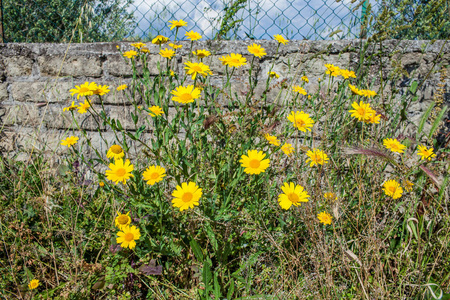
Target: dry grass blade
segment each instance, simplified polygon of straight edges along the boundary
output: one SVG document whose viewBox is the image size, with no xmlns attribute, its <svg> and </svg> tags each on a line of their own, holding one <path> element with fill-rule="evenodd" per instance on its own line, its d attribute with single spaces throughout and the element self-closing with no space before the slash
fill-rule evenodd
<svg viewBox="0 0 450 300">
<path fill-rule="evenodd" d="M 442 183 L 432 171 L 426 167 L 422 165 L 419 166 L 422 171 L 424 171 L 435 184 L 439 190 L 441 187 Z"/>
</svg>

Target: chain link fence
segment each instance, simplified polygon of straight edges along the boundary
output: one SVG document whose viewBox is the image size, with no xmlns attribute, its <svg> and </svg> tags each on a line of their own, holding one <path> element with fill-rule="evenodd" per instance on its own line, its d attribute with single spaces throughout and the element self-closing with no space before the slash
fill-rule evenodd
<svg viewBox="0 0 450 300">
<path fill-rule="evenodd" d="M 173 39 L 175 32 L 169 30 L 168 21 L 182 19 L 188 22 L 187 31 L 197 31 L 206 39 L 272 39 L 274 34 L 282 34 L 288 38 L 297 40 L 350 39 L 360 37 L 362 20 L 369 4 L 374 11 L 378 6 L 376 0 L 342 1 L 312 0 L 138 0 L 0 0 L 3 14 L 2 23 L 2 37 L 4 42 L 89 42 L 132 40 L 149 40 L 160 33 Z"/>
</svg>

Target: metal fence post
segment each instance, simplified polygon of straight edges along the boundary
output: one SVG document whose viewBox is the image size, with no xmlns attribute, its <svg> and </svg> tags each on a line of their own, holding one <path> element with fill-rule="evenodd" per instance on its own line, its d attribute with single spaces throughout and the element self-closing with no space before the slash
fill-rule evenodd
<svg viewBox="0 0 450 300">
<path fill-rule="evenodd" d="M 0 43 L 5 43 L 4 33 L 4 29 L 3 14 L 3 9 L 2 0 L 0 0 Z"/>
</svg>

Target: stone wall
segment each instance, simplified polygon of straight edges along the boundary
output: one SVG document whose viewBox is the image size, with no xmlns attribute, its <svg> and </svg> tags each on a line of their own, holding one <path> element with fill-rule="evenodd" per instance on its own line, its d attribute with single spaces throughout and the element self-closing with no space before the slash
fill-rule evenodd
<svg viewBox="0 0 450 300">
<path fill-rule="evenodd" d="M 131 82 L 132 70 L 116 49 L 117 45 L 124 51 L 132 49 L 129 43 L 61 44 L 13 44 L 0 44 L 0 152 L 7 153 L 27 152 L 32 149 L 39 151 L 63 151 L 65 147 L 59 147 L 60 140 L 76 128 L 69 113 L 62 113 L 62 108 L 69 105 L 73 99 L 68 90 L 86 81 L 93 81 L 111 86 L 111 92 L 105 99 L 105 109 L 111 116 L 130 117 L 126 112 L 129 106 L 122 93 L 115 92 L 115 86 Z M 317 79 L 323 75 L 325 68 L 323 63 L 331 63 L 343 68 L 355 69 L 360 59 L 360 51 L 364 41 L 357 40 L 348 41 L 292 41 L 280 47 L 273 70 L 281 75 L 279 81 L 286 79 L 290 82 L 295 75 L 305 72 L 310 79 L 307 90 L 317 89 Z M 436 71 L 443 65 L 449 65 L 450 57 L 450 43 L 444 45 L 445 41 L 438 41 L 434 43 L 427 41 L 384 41 L 380 50 L 380 45 L 370 45 L 366 54 L 379 53 L 379 57 L 371 63 L 371 76 L 376 86 L 380 83 L 380 74 L 384 75 L 384 80 L 388 79 L 389 72 L 394 68 L 392 61 L 398 61 L 397 66 L 404 69 L 404 74 L 400 81 L 392 83 L 389 89 L 398 88 L 400 93 L 404 92 L 414 78 L 421 80 L 431 71 L 437 61 Z M 224 70 L 218 58 L 231 52 L 244 54 L 249 61 L 247 46 L 254 42 L 262 45 L 266 50 L 267 56 L 255 60 L 256 65 L 255 70 L 260 82 L 264 82 L 276 53 L 277 45 L 274 41 L 237 41 L 215 42 L 208 41 L 195 43 L 194 49 L 210 49 L 213 55 L 205 59 L 204 63 L 210 65 L 213 74 L 211 82 L 220 86 Z M 410 107 L 409 116 L 413 122 L 417 122 L 431 100 L 439 82 L 439 73 L 431 72 L 428 78 L 421 87 L 419 101 Z M 96 131 L 97 125 L 88 114 L 81 115 L 77 114 L 80 126 L 85 129 L 92 138 L 93 143 L 101 146 Z M 190 43 L 182 41 L 183 47 L 173 61 L 175 70 L 184 73 L 184 62 L 188 60 Z M 233 79 L 233 89 L 243 90 L 248 79 L 248 66 L 237 70 Z M 149 44 L 150 53 L 149 68 L 153 76 L 157 74 L 156 62 L 160 59 L 158 46 Z M 130 119 L 121 123 L 129 130 L 135 130 Z M 265 85 L 261 84 L 256 90 L 257 94 L 261 93 Z M 276 94 L 278 90 L 274 89 L 271 93 Z M 443 48 L 441 57 L 437 56 Z M 449 99 L 448 92 L 446 98 L 447 103 Z M 447 86 L 450 81 L 446 79 Z"/>
</svg>

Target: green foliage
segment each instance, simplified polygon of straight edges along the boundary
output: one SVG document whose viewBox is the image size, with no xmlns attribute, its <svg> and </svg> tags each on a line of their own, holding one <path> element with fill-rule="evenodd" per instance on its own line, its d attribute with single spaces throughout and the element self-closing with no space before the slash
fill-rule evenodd
<svg viewBox="0 0 450 300">
<path fill-rule="evenodd" d="M 447 39 L 450 33 L 450 3 L 446 0 L 388 0 L 383 2 L 380 10 L 375 13 L 375 19 L 369 20 L 370 31 L 374 34 L 376 38 L 389 39 L 424 40 L 434 40 L 439 39 L 443 40 Z"/>
<path fill-rule="evenodd" d="M 128 12 L 128 7 L 132 2 L 132 0 L 102 0 L 98 1 L 92 0 L 59 0 L 51 1 L 35 0 L 31 1 L 25 0 L 3 0 L 4 33 L 6 42 L 97 42 L 115 40 L 120 40 L 129 35 L 133 28 L 135 20 L 132 13 Z"/>
</svg>

